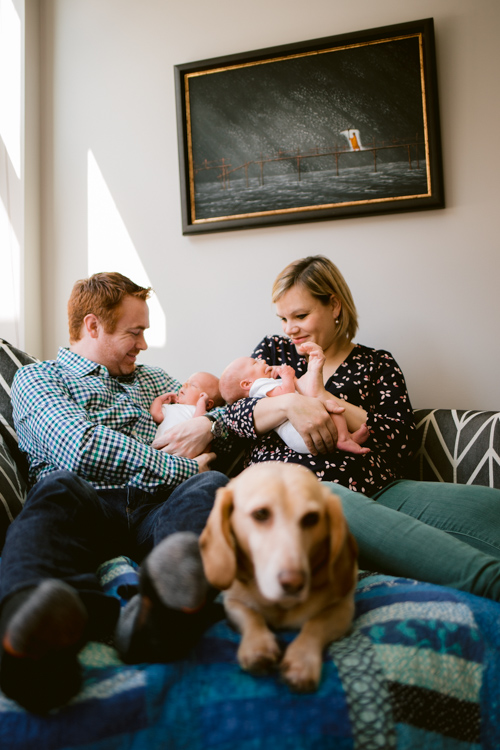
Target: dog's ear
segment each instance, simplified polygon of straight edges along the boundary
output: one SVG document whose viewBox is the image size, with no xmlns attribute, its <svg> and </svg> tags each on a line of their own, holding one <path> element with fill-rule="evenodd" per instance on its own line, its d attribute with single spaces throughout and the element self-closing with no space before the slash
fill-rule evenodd
<svg viewBox="0 0 500 750">
<path fill-rule="evenodd" d="M 229 588 L 234 580 L 236 573 L 236 556 L 230 528 L 230 518 L 233 508 L 233 494 L 231 488 L 228 486 L 217 490 L 215 502 L 204 529 L 200 537 L 200 548 L 205 574 L 209 583 L 221 590 Z"/>
<path fill-rule="evenodd" d="M 339 589 L 339 595 L 346 595 L 353 585 L 353 571 L 358 555 L 358 544 L 349 529 L 344 515 L 340 499 L 324 487 L 325 501 L 330 524 L 330 547 L 329 570 L 331 578 Z"/>
</svg>

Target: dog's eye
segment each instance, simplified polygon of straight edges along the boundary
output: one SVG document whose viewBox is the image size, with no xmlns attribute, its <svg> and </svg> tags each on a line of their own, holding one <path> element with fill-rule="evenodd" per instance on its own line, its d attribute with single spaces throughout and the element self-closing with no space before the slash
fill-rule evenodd
<svg viewBox="0 0 500 750">
<path fill-rule="evenodd" d="M 261 508 L 252 512 L 253 519 L 260 523 L 268 520 L 271 515 L 270 511 L 266 508 Z"/>
<path fill-rule="evenodd" d="M 302 528 L 310 528 L 318 524 L 320 518 L 319 513 L 315 512 L 308 512 L 301 520 L 301 524 Z"/>
</svg>

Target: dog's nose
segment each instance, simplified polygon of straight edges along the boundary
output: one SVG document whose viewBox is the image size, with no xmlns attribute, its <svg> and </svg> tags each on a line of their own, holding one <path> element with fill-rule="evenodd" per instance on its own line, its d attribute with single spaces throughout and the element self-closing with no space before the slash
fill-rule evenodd
<svg viewBox="0 0 500 750">
<path fill-rule="evenodd" d="M 297 594 L 304 588 L 305 582 L 305 574 L 301 571 L 283 571 L 279 573 L 278 580 L 285 593 L 290 594 Z"/>
</svg>

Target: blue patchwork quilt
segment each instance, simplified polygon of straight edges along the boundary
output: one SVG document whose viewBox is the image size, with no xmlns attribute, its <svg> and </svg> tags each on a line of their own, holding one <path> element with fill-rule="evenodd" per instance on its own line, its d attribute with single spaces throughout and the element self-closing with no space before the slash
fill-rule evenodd
<svg viewBox="0 0 500 750">
<path fill-rule="evenodd" d="M 327 649 L 319 691 L 309 695 L 293 695 L 277 676 L 253 677 L 240 670 L 235 657 L 239 637 L 223 619 L 211 628 L 186 660 L 173 664 L 124 665 L 111 645 L 92 642 L 80 653 L 85 672 L 84 689 L 66 706 L 43 717 L 28 714 L 0 694 L 0 750 L 200 750 L 299 750 L 417 748 L 436 750 L 464 750 L 468 748 L 500 749 L 500 604 L 446 588 L 370 573 L 361 573 L 356 596 L 356 616 L 351 634 Z M 137 575 L 133 563 L 120 557 L 100 568 L 102 583 L 108 594 L 126 600 L 136 591 Z M 281 635 L 285 643 L 293 637 L 292 632 Z"/>
</svg>

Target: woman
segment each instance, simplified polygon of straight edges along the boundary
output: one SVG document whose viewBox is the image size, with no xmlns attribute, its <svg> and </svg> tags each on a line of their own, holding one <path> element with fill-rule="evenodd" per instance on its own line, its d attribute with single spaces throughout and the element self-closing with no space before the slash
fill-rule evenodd
<svg viewBox="0 0 500 750">
<path fill-rule="evenodd" d="M 266 337 L 256 348 L 252 356 L 264 358 L 270 365 L 291 364 L 299 377 L 307 370 L 307 360 L 301 353 L 301 345 L 309 340 L 322 346 L 326 358 L 324 370 L 325 388 L 319 400 L 295 394 L 268 399 L 245 399 L 227 408 L 224 421 L 235 435 L 253 439 L 248 464 L 271 459 L 305 464 L 323 481 L 331 482 L 332 489 L 341 497 L 348 522 L 360 546 L 360 563 L 365 568 L 451 586 L 500 601 L 500 491 L 484 487 L 405 481 L 415 433 L 412 409 L 402 372 L 390 354 L 352 343 L 357 327 L 357 314 L 350 290 L 336 266 L 326 257 L 313 256 L 288 265 L 273 284 L 273 299 L 285 336 Z M 366 445 L 372 450 L 366 455 L 345 454 L 332 448 L 335 432 L 327 410 L 343 405 L 349 430 L 354 431 L 366 422 L 372 433 Z M 273 429 L 287 417 L 311 447 L 311 454 L 297 454 L 283 444 Z"/>
</svg>

